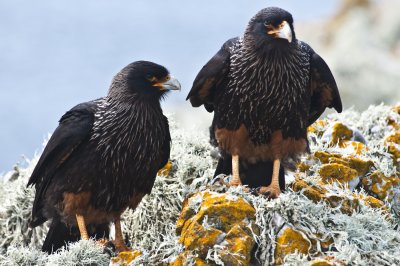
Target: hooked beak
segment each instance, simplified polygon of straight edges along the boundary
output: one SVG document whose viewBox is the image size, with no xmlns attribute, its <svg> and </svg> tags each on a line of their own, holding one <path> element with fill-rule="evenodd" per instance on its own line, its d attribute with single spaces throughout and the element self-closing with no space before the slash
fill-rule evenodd
<svg viewBox="0 0 400 266">
<path fill-rule="evenodd" d="M 276 29 L 273 29 L 267 32 L 269 36 L 270 35 L 271 35 L 275 38 L 287 39 L 290 44 L 292 41 L 292 31 L 288 22 L 287 21 L 283 21 Z"/>
<path fill-rule="evenodd" d="M 160 90 L 176 90 L 180 91 L 181 89 L 181 85 L 179 81 L 175 78 L 171 76 L 170 77 L 167 81 L 155 84 L 154 86 L 156 86 L 160 88 Z"/>
</svg>

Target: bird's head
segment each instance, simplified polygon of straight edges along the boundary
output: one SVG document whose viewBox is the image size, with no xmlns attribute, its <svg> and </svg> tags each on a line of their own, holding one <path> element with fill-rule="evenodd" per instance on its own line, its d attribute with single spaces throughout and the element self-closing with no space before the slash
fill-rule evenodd
<svg viewBox="0 0 400 266">
<path fill-rule="evenodd" d="M 259 11 L 250 21 L 246 30 L 244 38 L 248 40 L 257 45 L 271 45 L 274 47 L 278 46 L 281 47 L 289 46 L 295 39 L 295 34 L 293 24 L 293 20 L 292 15 L 288 12 L 280 8 L 276 7 L 269 7 Z"/>
<path fill-rule="evenodd" d="M 124 68 L 115 76 L 111 85 L 109 95 L 119 96 L 123 95 L 129 98 L 132 96 L 144 99 L 150 99 L 159 100 L 168 92 L 172 90 L 180 90 L 181 86 L 178 80 L 170 75 L 169 71 L 165 67 L 148 61 L 137 61 L 130 64 Z"/>
</svg>

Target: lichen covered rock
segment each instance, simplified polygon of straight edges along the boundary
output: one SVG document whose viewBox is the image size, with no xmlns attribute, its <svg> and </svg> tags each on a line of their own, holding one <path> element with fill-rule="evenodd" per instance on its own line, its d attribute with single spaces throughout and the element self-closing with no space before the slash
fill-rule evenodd
<svg viewBox="0 0 400 266">
<path fill-rule="evenodd" d="M 115 257 L 111 258 L 110 266 L 125 266 L 129 265 L 132 261 L 141 255 L 142 255 L 142 252 L 137 250 L 133 250 L 131 251 L 127 251 L 121 252 Z"/>
<path fill-rule="evenodd" d="M 396 131 L 390 134 L 385 138 L 385 142 L 387 146 L 388 150 L 388 152 L 392 154 L 394 162 L 396 163 L 400 163 L 400 131 Z"/>
<path fill-rule="evenodd" d="M 275 260 L 278 265 L 282 264 L 285 257 L 289 254 L 297 252 L 303 254 L 308 254 L 309 250 L 310 250 L 312 245 L 310 241 L 304 234 L 297 230 L 289 227 L 285 227 L 287 228 L 282 229 L 278 235 L 276 239 Z"/>
<path fill-rule="evenodd" d="M 362 180 L 362 184 L 364 189 L 374 195 L 379 199 L 384 200 L 388 200 L 389 202 L 396 201 L 400 201 L 400 178 L 395 176 L 388 177 L 379 171 L 375 171 L 370 175 Z"/>
<path fill-rule="evenodd" d="M 255 242 L 253 238 L 253 234 L 257 229 L 254 223 L 255 219 L 255 210 L 247 201 L 242 198 L 227 194 L 222 194 L 208 191 L 204 191 L 193 195 L 186 200 L 179 218 L 177 222 L 177 233 L 180 234 L 179 242 L 184 246 L 185 252 L 191 251 L 195 253 L 199 259 L 206 259 L 209 250 L 217 245 L 219 249 L 218 255 L 225 265 L 248 265 L 250 258 L 250 254 Z M 177 260 L 183 260 L 185 259 L 181 255 Z"/>
<path fill-rule="evenodd" d="M 367 206 L 373 208 L 384 208 L 385 204 L 380 200 L 370 196 L 364 196 L 359 194 L 353 193 L 341 194 L 337 193 L 333 193 L 333 191 L 329 191 L 327 187 L 322 183 L 312 183 L 307 181 L 300 178 L 297 178 L 291 185 L 290 183 L 290 188 L 297 192 L 301 192 L 310 199 L 316 203 L 321 201 L 326 202 L 329 206 L 334 207 L 339 207 L 342 212 L 347 214 L 351 214 L 355 211 L 357 211 L 363 206 Z"/>
</svg>

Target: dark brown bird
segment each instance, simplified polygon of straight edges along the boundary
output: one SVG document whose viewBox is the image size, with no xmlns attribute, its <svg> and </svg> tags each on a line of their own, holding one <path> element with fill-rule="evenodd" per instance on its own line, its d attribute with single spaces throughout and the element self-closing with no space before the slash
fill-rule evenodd
<svg viewBox="0 0 400 266">
<path fill-rule="evenodd" d="M 273 162 L 272 179 L 269 186 L 261 186 L 259 193 L 268 194 L 272 197 L 278 197 L 280 193 L 279 182 L 279 171 L 282 160 L 292 157 L 296 157 L 308 149 L 307 134 L 307 127 L 311 124 L 329 107 L 341 113 L 342 104 L 336 83 L 330 69 L 321 57 L 307 44 L 297 39 L 294 31 L 292 14 L 278 7 L 269 7 L 261 10 L 250 20 L 243 37 L 228 40 L 217 53 L 200 71 L 187 98 L 195 108 L 204 104 L 209 112 L 215 111 L 211 129 L 211 142 L 219 147 L 222 154 L 217 171 L 228 169 L 226 160 L 232 157 L 232 169 L 233 175 L 230 185 L 240 185 L 239 170 L 239 157 L 241 165 L 254 165 Z"/>
<path fill-rule="evenodd" d="M 156 177 L 157 171 L 167 163 L 170 153 L 170 136 L 168 122 L 161 109 L 160 102 L 168 90 L 180 90 L 180 83 L 170 75 L 167 69 L 160 65 L 145 61 L 137 61 L 126 66 L 114 77 L 107 96 L 96 100 L 79 104 L 64 114 L 59 121 L 59 125 L 51 137 L 30 178 L 28 185 L 35 185 L 36 193 L 32 211 L 31 227 L 35 227 L 48 220 L 52 221 L 42 249 L 49 253 L 61 247 L 67 242 L 83 239 L 108 237 L 110 221 L 115 223 L 115 246 L 120 252 L 127 249 L 123 239 L 120 222 L 120 216 L 128 207 L 135 209 L 144 195 L 150 193 Z"/>
</svg>

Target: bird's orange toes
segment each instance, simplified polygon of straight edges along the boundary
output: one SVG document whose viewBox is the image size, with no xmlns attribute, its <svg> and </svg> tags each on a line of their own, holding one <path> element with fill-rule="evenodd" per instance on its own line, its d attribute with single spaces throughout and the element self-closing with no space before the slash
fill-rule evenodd
<svg viewBox="0 0 400 266">
<path fill-rule="evenodd" d="M 103 247 L 107 245 L 108 242 L 109 244 L 109 240 L 104 238 L 96 240 L 96 244 L 100 246 L 104 246 Z"/>
<path fill-rule="evenodd" d="M 281 192 L 279 188 L 274 187 L 270 186 L 266 187 L 260 187 L 256 190 L 257 194 L 267 196 L 269 198 L 274 199 L 278 198 Z"/>
</svg>

